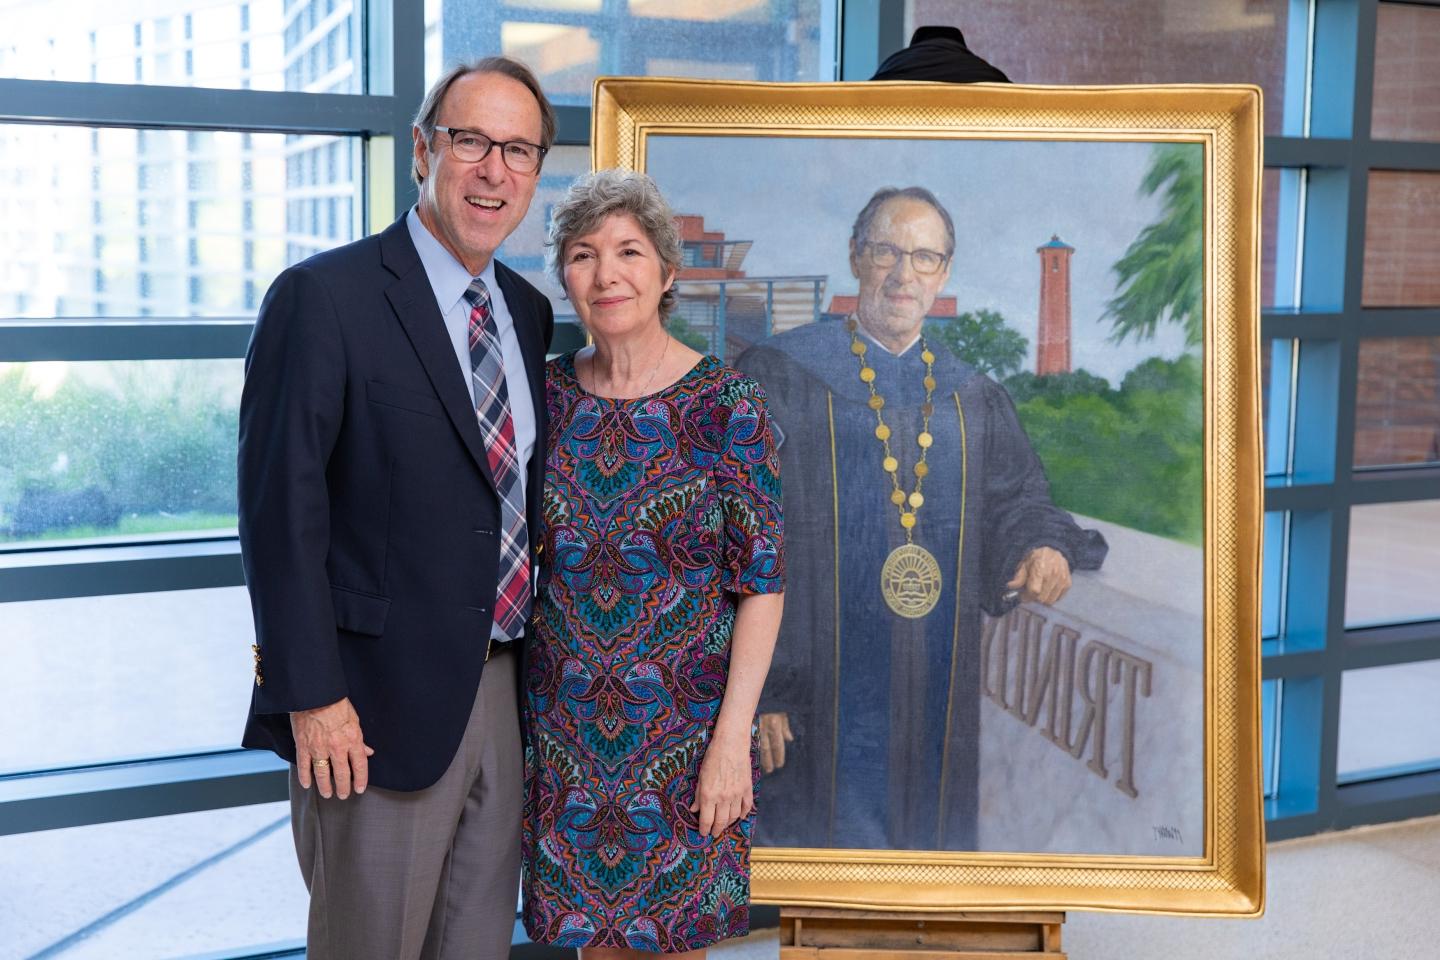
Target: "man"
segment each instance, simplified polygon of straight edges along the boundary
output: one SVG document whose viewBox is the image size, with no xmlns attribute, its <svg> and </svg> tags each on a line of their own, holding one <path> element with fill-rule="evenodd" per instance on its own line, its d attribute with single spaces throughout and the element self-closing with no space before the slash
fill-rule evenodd
<svg viewBox="0 0 1440 960">
<path fill-rule="evenodd" d="M 860 284 L 856 312 L 844 322 L 815 324 L 783 333 L 748 349 L 736 364 L 764 384 L 780 433 L 791 589 L 760 717 L 765 806 L 755 842 L 783 846 L 921 849 L 974 849 L 977 800 L 981 612 L 999 616 L 1023 599 L 1052 604 L 1069 589 L 1071 569 L 1099 567 L 1106 544 L 1051 503 L 1047 481 L 1004 389 L 923 336 L 923 321 L 950 275 L 955 248 L 953 219 L 928 189 L 912 187 L 877 191 L 854 222 L 849 245 L 851 271 Z"/>
<path fill-rule="evenodd" d="M 518 885 L 523 756 L 517 707 L 518 653 L 530 607 L 544 455 L 543 365 L 554 322 L 548 300 L 492 256 L 525 215 L 555 131 L 554 113 L 530 70 L 503 57 L 452 69 L 430 90 L 415 119 L 412 176 L 419 186 L 419 204 L 380 234 L 312 258 L 280 274 L 264 300 L 248 352 L 240 418 L 240 538 L 256 626 L 255 685 L 244 745 L 273 750 L 291 763 L 292 820 L 301 868 L 311 893 L 307 955 L 313 960 L 507 957 Z"/>
</svg>

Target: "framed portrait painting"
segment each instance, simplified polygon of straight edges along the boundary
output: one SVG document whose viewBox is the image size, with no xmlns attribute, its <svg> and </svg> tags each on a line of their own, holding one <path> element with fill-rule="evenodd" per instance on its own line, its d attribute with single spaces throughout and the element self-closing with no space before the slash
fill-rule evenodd
<svg viewBox="0 0 1440 960">
<path fill-rule="evenodd" d="M 1073 88 L 921 84 L 772 84 L 605 78 L 596 82 L 593 165 L 647 171 L 676 210 L 685 251 L 670 332 L 755 378 L 765 390 L 780 456 L 785 529 L 786 613 L 759 712 L 761 776 L 753 858 L 753 897 L 769 903 L 883 909 L 1098 909 L 1227 914 L 1258 913 L 1263 902 L 1263 824 L 1260 798 L 1258 592 L 1261 517 L 1258 348 L 1260 92 L 1248 86 Z"/>
</svg>

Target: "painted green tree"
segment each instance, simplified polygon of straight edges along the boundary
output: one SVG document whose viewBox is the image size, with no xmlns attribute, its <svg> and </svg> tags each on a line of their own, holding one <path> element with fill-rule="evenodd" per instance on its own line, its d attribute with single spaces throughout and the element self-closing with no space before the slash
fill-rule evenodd
<svg viewBox="0 0 1440 960">
<path fill-rule="evenodd" d="M 1063 403 L 1066 399 L 1076 396 L 1107 396 L 1112 392 L 1108 381 L 1082 368 L 1072 371 L 1041 376 L 1029 371 L 1020 371 L 1006 378 L 1003 382 L 1014 403 L 1020 405 L 1037 398 L 1044 399 L 1053 403 Z"/>
<path fill-rule="evenodd" d="M 1119 389 L 1112 389 L 1104 379 L 1082 371 L 1039 378 L 1022 372 L 1005 381 L 1016 401 L 1018 414 L 1050 480 L 1054 501 L 1067 510 L 1195 545 L 1202 540 L 1203 424 L 1199 398 L 1202 372 L 1198 358 L 1187 354 L 1173 360 L 1151 357 L 1127 373 Z"/>
<path fill-rule="evenodd" d="M 1026 337 L 1007 324 L 1003 316 L 995 311 L 982 309 L 972 312 L 967 311 L 952 319 L 932 321 L 926 324 L 925 333 L 928 340 L 944 346 L 957 357 L 978 371 L 999 380 L 1017 372 L 1024 362 L 1029 345 Z"/>
<path fill-rule="evenodd" d="M 1189 347 L 1203 343 L 1203 152 L 1197 144 L 1170 144 L 1156 147 L 1140 190 L 1149 197 L 1164 190 L 1163 208 L 1159 219 L 1144 228 L 1112 268 L 1117 277 L 1117 295 L 1108 301 L 1104 317 L 1112 323 L 1111 339 L 1117 343 L 1133 336 L 1137 341 L 1151 339 L 1162 321 L 1182 324 Z"/>
<path fill-rule="evenodd" d="M 694 329 L 685 318 L 677 313 L 672 313 L 666 322 L 666 330 L 677 340 L 695 350 L 702 353 L 712 353 L 712 348 L 709 339 L 706 335 Z"/>
</svg>

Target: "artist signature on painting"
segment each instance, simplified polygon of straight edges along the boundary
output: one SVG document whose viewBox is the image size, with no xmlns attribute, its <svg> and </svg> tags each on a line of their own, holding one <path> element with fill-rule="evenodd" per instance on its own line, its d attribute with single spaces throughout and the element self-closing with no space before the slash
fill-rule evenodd
<svg viewBox="0 0 1440 960">
<path fill-rule="evenodd" d="M 1156 840 L 1166 840 L 1178 843 L 1183 843 L 1183 839 L 1181 831 L 1177 828 L 1172 826 L 1153 826 L 1152 831 Z"/>
</svg>

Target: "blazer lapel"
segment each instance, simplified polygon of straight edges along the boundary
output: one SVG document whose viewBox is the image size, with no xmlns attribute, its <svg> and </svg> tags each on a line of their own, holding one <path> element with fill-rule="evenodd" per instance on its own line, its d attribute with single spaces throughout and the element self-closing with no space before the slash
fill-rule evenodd
<svg viewBox="0 0 1440 960">
<path fill-rule="evenodd" d="M 402 217 L 381 234 L 382 262 L 398 279 L 385 290 L 387 299 L 396 313 L 449 417 L 476 464 L 493 488 L 494 479 L 479 429 L 476 412 L 473 408 L 431 287 Z"/>
</svg>

